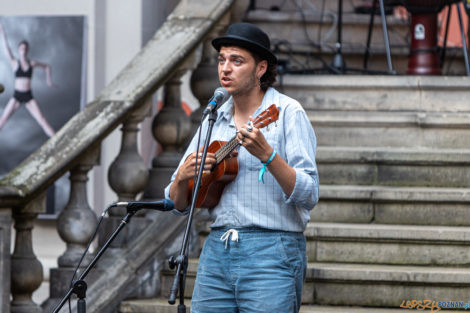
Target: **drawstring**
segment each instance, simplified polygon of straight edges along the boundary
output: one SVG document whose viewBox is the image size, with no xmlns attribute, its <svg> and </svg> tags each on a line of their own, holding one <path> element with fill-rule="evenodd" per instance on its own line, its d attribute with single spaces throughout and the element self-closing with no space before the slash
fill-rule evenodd
<svg viewBox="0 0 470 313">
<path fill-rule="evenodd" d="M 230 235 L 232 235 L 231 240 L 233 241 L 237 241 L 238 243 L 238 231 L 234 229 L 230 229 L 224 233 L 220 238 L 221 241 L 225 241 L 225 249 L 227 249 L 228 242 Z"/>
</svg>

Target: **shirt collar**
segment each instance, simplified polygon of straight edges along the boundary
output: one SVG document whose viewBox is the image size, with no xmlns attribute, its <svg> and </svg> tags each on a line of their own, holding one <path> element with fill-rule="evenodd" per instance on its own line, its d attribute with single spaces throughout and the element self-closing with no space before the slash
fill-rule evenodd
<svg viewBox="0 0 470 313">
<path fill-rule="evenodd" d="M 274 103 L 277 104 L 279 103 L 279 96 L 277 91 L 273 88 L 269 87 L 266 92 L 264 96 L 261 104 L 255 112 L 254 117 L 258 116 L 261 112 L 267 109 L 267 107 Z M 218 110 L 219 114 L 217 120 L 224 118 L 228 121 L 230 121 L 232 117 L 233 109 L 233 97 L 230 97 Z"/>
</svg>

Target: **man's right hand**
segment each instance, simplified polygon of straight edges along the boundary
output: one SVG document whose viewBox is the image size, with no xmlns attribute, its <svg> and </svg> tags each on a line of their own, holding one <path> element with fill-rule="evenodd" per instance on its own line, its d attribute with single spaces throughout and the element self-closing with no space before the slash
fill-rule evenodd
<svg viewBox="0 0 470 313">
<path fill-rule="evenodd" d="M 194 178 L 195 168 L 198 172 L 202 159 L 202 153 L 198 151 L 198 161 L 196 166 L 196 151 L 187 157 L 185 161 L 180 168 L 177 175 L 176 179 L 181 182 L 190 180 L 190 179 Z M 215 153 L 210 153 L 208 152 L 206 156 L 204 167 L 203 174 L 208 174 L 213 167 L 216 163 Z"/>
</svg>

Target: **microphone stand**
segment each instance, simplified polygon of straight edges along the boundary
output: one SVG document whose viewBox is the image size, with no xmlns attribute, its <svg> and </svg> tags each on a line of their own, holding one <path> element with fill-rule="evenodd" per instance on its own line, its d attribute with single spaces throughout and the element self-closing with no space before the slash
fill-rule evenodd
<svg viewBox="0 0 470 313">
<path fill-rule="evenodd" d="M 186 313 L 186 307 L 184 303 L 184 298 L 185 282 L 188 264 L 188 259 L 187 252 L 189 241 L 189 237 L 198 191 L 200 187 L 205 160 L 210 142 L 212 131 L 217 115 L 215 108 L 213 108 L 209 114 L 208 121 L 209 123 L 203 149 L 203 153 L 199 170 L 193 194 L 187 223 L 184 235 L 180 253 L 176 258 L 170 256 L 169 262 L 170 268 L 173 269 L 177 267 L 172 286 L 170 290 L 170 294 L 168 302 L 170 304 L 175 304 L 176 296 L 179 290 L 179 303 L 177 311 L 179 313 Z"/>
<path fill-rule="evenodd" d="M 86 313 L 86 300 L 85 302 L 87 285 L 84 279 L 90 271 L 100 258 L 104 252 L 122 229 L 129 222 L 131 218 L 137 211 L 130 210 L 123 218 L 120 224 L 107 241 L 100 250 L 95 256 L 87 267 L 82 273 L 76 281 L 74 281 L 73 285 L 54 310 L 53 313 L 58 313 L 65 303 L 71 297 L 72 293 L 76 294 L 79 299 L 77 301 L 77 313 Z"/>
</svg>

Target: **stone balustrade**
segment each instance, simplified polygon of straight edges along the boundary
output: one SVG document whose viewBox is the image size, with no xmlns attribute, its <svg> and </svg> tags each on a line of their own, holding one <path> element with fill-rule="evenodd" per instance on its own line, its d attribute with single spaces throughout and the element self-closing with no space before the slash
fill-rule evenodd
<svg viewBox="0 0 470 313">
<path fill-rule="evenodd" d="M 122 124 L 122 139 L 121 150 L 109 170 L 109 181 L 119 200 L 132 200 L 152 183 L 151 175 L 137 152 L 137 139 L 138 125 L 149 112 L 149 99 L 156 90 L 165 84 L 165 108 L 154 121 L 154 133 L 167 149 L 154 163 L 153 171 L 162 167 L 167 174 L 174 168 L 174 152 L 180 152 L 190 133 L 189 120 L 178 107 L 181 102 L 179 87 L 181 77 L 190 67 L 184 65 L 195 49 L 231 7 L 235 0 L 183 0 L 150 41 L 139 53 L 101 93 L 98 97 L 68 121 L 59 132 L 0 181 L 0 312 L 50 312 L 70 285 L 71 274 L 93 232 L 97 220 L 94 212 L 87 202 L 86 186 L 88 173 L 98 162 L 100 142 L 115 128 Z M 120 292 L 107 294 L 98 299 L 95 291 L 86 298 L 90 311 L 111 312 L 122 299 L 132 293 L 125 288 L 136 285 L 136 274 L 132 269 L 143 269 L 157 251 L 164 255 L 162 246 L 167 238 L 173 238 L 182 220 L 169 221 L 174 217 L 166 216 L 159 220 L 161 241 L 158 246 L 149 248 L 150 242 L 154 242 L 155 228 L 145 227 L 150 222 L 142 223 L 143 228 L 136 234 L 144 238 L 137 244 L 128 247 L 126 239 L 114 248 L 121 250 L 122 260 L 111 265 L 121 275 L 110 285 L 109 273 L 99 268 L 91 274 L 89 288 L 93 290 L 120 288 Z M 51 298 L 41 307 L 31 299 L 32 294 L 41 284 L 43 277 L 43 269 L 32 248 L 32 230 L 37 215 L 45 211 L 45 190 L 56 180 L 69 171 L 71 186 L 69 202 L 60 215 L 58 221 L 58 233 L 68 246 L 59 259 L 59 267 L 51 272 Z M 10 229 L 13 221 L 15 232 L 14 252 L 10 257 Z M 115 209 L 110 215 L 118 219 L 124 212 Z M 165 116 L 172 116 L 169 126 L 172 130 L 167 132 Z M 133 260 L 130 270 L 123 260 Z M 82 268 L 91 261 L 89 255 L 82 264 Z M 109 265 L 109 260 L 103 260 L 104 266 Z M 152 190 L 162 190 L 157 186 Z M 171 160 L 171 166 L 166 161 Z"/>
</svg>

